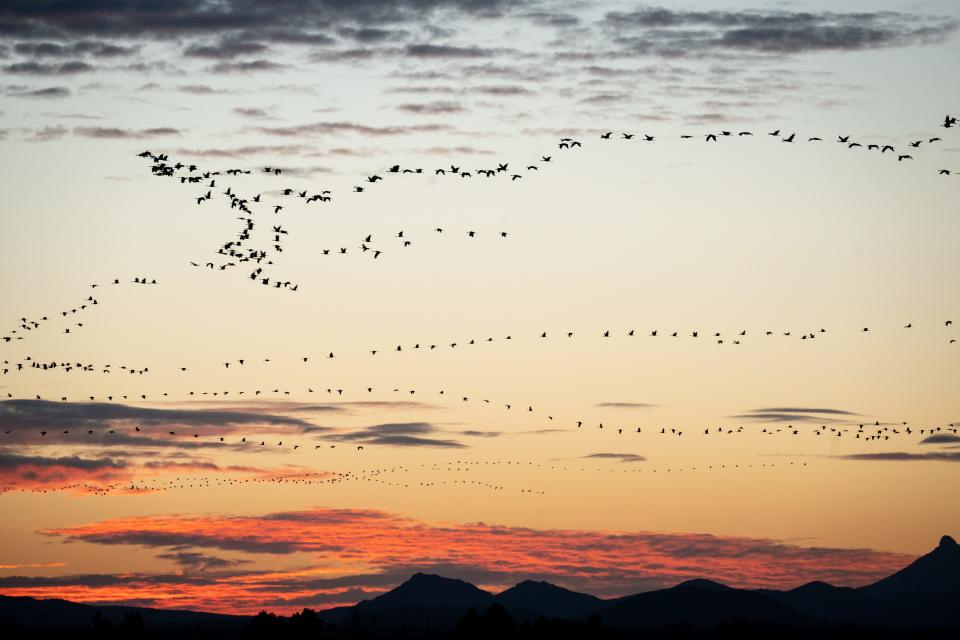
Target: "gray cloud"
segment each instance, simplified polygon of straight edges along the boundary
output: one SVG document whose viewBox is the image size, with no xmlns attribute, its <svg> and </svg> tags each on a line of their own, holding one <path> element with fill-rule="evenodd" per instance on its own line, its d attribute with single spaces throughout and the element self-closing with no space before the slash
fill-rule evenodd
<svg viewBox="0 0 960 640">
<path fill-rule="evenodd" d="M 459 103 L 450 101 L 436 101 L 428 103 L 409 103 L 398 105 L 397 110 L 420 115 L 432 115 L 461 113 L 467 110 Z"/>
<path fill-rule="evenodd" d="M 69 97 L 72 93 L 68 88 L 60 86 L 54 86 L 54 87 L 34 88 L 19 87 L 14 89 L 9 88 L 5 91 L 5 95 L 13 97 L 38 98 L 56 99 Z"/>
<path fill-rule="evenodd" d="M 342 37 L 358 42 L 367 44 L 378 43 L 401 40 L 409 36 L 409 32 L 402 30 L 398 30 L 367 27 L 360 28 L 348 27 L 342 27 L 336 32 Z"/>
<path fill-rule="evenodd" d="M 265 110 L 258 108 L 250 108 L 236 107 L 232 111 L 239 115 L 249 118 L 262 119 L 266 119 L 272 117 Z"/>
<path fill-rule="evenodd" d="M 420 58 L 463 59 L 492 57 L 497 54 L 496 50 L 477 47 L 463 47 L 448 45 L 424 44 L 412 44 L 404 47 L 404 54 L 411 57 Z"/>
<path fill-rule="evenodd" d="M 854 412 L 844 410 L 828 408 L 793 407 L 768 407 L 766 408 L 752 409 L 746 413 L 730 416 L 734 418 L 768 422 L 835 422 L 838 418 L 849 417 L 856 417 L 860 415 Z"/>
<path fill-rule="evenodd" d="M 930 452 L 918 453 L 896 452 L 880 452 L 876 453 L 867 453 L 853 454 L 835 457 L 847 460 L 870 461 L 929 461 L 960 462 L 960 452 Z"/>
<path fill-rule="evenodd" d="M 624 408 L 628 409 L 635 408 L 650 408 L 657 407 L 658 405 L 646 403 L 628 402 L 602 402 L 596 404 L 597 407 L 610 408 Z"/>
<path fill-rule="evenodd" d="M 505 0 L 358 0 L 351 2 L 336 0 L 275 0 L 268 4 L 243 0 L 228 2 L 200 3 L 189 0 L 172 0 L 159 4 L 149 0 L 119 0 L 106 4 L 64 0 L 57 2 L 35 2 L 31 0 L 11 0 L 0 6 L 0 35 L 34 39 L 61 39 L 69 37 L 92 36 L 103 38 L 152 38 L 164 40 L 174 37 L 221 36 L 228 35 L 241 39 L 262 39 L 274 42 L 313 44 L 329 42 L 329 36 L 323 33 L 332 26 L 364 25 L 362 28 L 408 22 L 428 22 L 433 13 L 454 11 L 475 16 L 497 17 L 508 4 Z"/>
<path fill-rule="evenodd" d="M 13 469 L 24 466 L 43 467 L 63 467 L 89 471 L 103 469 L 121 469 L 127 466 L 126 461 L 107 458 L 82 458 L 78 456 L 58 457 L 30 456 L 0 452 L 0 469 Z"/>
<path fill-rule="evenodd" d="M 27 61 L 9 64 L 3 67 L 4 72 L 12 74 L 45 76 L 62 75 L 73 75 L 93 71 L 94 67 L 88 63 L 81 61 L 71 61 L 59 63 L 46 63 L 34 61 Z"/>
<path fill-rule="evenodd" d="M 49 126 L 33 131 L 27 140 L 34 142 L 45 142 L 59 139 L 63 137 L 68 133 L 68 129 L 60 125 Z"/>
<path fill-rule="evenodd" d="M 423 422 L 411 422 L 409 423 L 388 423 L 373 425 L 359 430 L 327 436 L 329 439 L 364 444 L 412 447 L 465 448 L 467 446 L 455 440 L 427 437 L 442 431 L 432 424 Z"/>
<path fill-rule="evenodd" d="M 157 555 L 158 558 L 170 560 L 180 566 L 186 571 L 192 573 L 204 572 L 212 570 L 223 570 L 243 564 L 249 564 L 251 561 L 240 559 L 227 559 L 216 556 L 193 551 L 170 551 L 172 552 L 162 553 Z"/>
<path fill-rule="evenodd" d="M 947 17 L 934 17 L 888 11 L 847 13 L 833 12 L 796 12 L 775 10 L 741 11 L 692 11 L 650 7 L 628 12 L 608 12 L 601 24 L 614 35 L 614 42 L 631 53 L 672 57 L 701 54 L 719 50 L 783 54 L 830 50 L 853 50 L 922 44 L 940 41 L 957 29 L 957 21 Z"/>
<path fill-rule="evenodd" d="M 409 135 L 418 133 L 448 131 L 452 129 L 450 125 L 438 124 L 377 126 L 367 125 L 351 122 L 318 122 L 308 124 L 279 127 L 258 127 L 254 130 L 264 134 L 282 137 L 296 137 L 353 134 L 372 136 L 388 136 Z"/>
<path fill-rule="evenodd" d="M 595 453 L 583 456 L 581 457 L 584 459 L 599 459 L 614 460 L 621 463 L 633 463 L 646 461 L 645 457 L 641 455 L 629 453 L 611 453 L 606 452 L 602 453 Z"/>
<path fill-rule="evenodd" d="M 278 71 L 286 68 L 286 65 L 263 59 L 246 61 L 222 61 L 212 66 L 209 70 L 214 73 L 222 74 L 245 73 L 268 71 Z"/>
<path fill-rule="evenodd" d="M 232 59 L 241 56 L 266 53 L 269 48 L 261 42 L 224 38 L 215 43 L 209 44 L 194 43 L 183 50 L 183 54 L 188 57 L 192 57 L 216 59 Z"/>
<path fill-rule="evenodd" d="M 202 149 L 180 148 L 176 150 L 177 154 L 193 157 L 229 158 L 243 158 L 261 156 L 294 156 L 314 152 L 315 148 L 309 145 L 253 145 L 231 148 L 210 148 Z"/>
<path fill-rule="evenodd" d="M 33 42 L 18 42 L 13 49 L 16 54 L 36 58 L 59 58 L 84 56 L 88 55 L 99 58 L 113 58 L 131 55 L 138 51 L 140 47 L 132 46 L 123 46 L 101 41 L 81 40 L 68 43 L 62 43 L 45 41 Z"/>
<path fill-rule="evenodd" d="M 920 441 L 920 444 L 951 444 L 960 442 L 960 436 L 952 434 L 943 434 L 939 433 L 927 437 Z"/>
<path fill-rule="evenodd" d="M 137 130 L 133 130 L 110 127 L 75 127 L 72 134 L 82 137 L 100 139 L 141 139 L 160 136 L 175 136 L 179 135 L 183 132 L 178 129 L 170 127 L 160 127 Z"/>
<path fill-rule="evenodd" d="M 0 420 L 7 428 L 20 430 L 55 429 L 69 428 L 82 429 L 101 427 L 106 424 L 125 423 L 148 425 L 173 425 L 218 427 L 244 425 L 264 425 L 294 427 L 302 431 L 313 431 L 319 427 L 298 418 L 271 414 L 236 411 L 186 409 L 164 409 L 140 407 L 121 404 L 61 402 L 16 399 L 0 402 Z"/>
<path fill-rule="evenodd" d="M 177 91 L 195 95 L 203 95 L 224 94 L 231 93 L 231 91 L 224 89 L 215 88 L 205 84 L 189 84 L 177 86 Z"/>
</svg>

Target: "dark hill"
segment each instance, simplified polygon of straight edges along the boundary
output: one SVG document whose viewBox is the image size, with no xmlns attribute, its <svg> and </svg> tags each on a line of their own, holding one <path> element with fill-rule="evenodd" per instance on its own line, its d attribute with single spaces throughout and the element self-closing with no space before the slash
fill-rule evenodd
<svg viewBox="0 0 960 640">
<path fill-rule="evenodd" d="M 707 581 L 689 581 L 672 588 L 629 596 L 599 610 L 597 614 L 604 623 L 612 628 L 633 630 L 683 624 L 701 628 L 714 627 L 722 623 L 738 620 L 761 621 L 772 624 L 804 625 L 809 620 L 794 608 L 760 592 L 735 589 Z"/>
<path fill-rule="evenodd" d="M 578 593 L 549 583 L 528 580 L 520 583 L 495 596 L 495 601 L 510 611 L 526 611 L 549 618 L 579 619 L 588 616 L 606 603 L 593 595 Z"/>
<path fill-rule="evenodd" d="M 239 631 L 249 622 L 249 616 L 235 616 L 191 611 L 125 606 L 84 604 L 58 599 L 36 599 L 28 597 L 0 596 L 0 623 L 26 628 L 70 628 L 89 627 L 96 611 L 114 626 L 119 625 L 128 613 L 139 613 L 148 629 L 153 630 L 185 631 L 195 629 Z"/>
</svg>

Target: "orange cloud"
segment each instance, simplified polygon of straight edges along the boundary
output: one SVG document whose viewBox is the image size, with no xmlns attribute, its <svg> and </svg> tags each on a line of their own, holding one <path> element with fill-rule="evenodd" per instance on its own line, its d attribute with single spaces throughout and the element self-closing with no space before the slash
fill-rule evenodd
<svg viewBox="0 0 960 640">
<path fill-rule="evenodd" d="M 316 508 L 256 516 L 180 515 L 122 518 L 73 527 L 47 530 L 42 533 L 71 541 L 113 545 L 136 545 L 162 549 L 168 558 L 171 550 L 203 549 L 254 557 L 260 565 L 274 557 L 310 552 L 322 560 L 298 571 L 220 570 L 171 575 L 83 576 L 56 578 L 0 578 L 0 587 L 8 594 L 67 597 L 84 600 L 139 601 L 147 594 L 158 606 L 186 606 L 213 610 L 253 612 L 264 606 L 282 610 L 347 603 L 396 585 L 418 569 L 461 578 L 496 591 L 527 578 L 547 580 L 570 588 L 609 597 L 668 586 L 693 577 L 706 577 L 744 588 L 791 588 L 815 579 L 846 586 L 864 585 L 895 571 L 910 559 L 903 555 L 870 550 L 804 547 L 771 540 L 691 534 L 545 529 L 491 525 L 427 523 L 376 510 Z M 230 566 L 205 555 L 204 566 Z"/>
<path fill-rule="evenodd" d="M 141 462 L 123 458 L 86 458 L 78 456 L 51 457 L 13 454 L 0 451 L 0 494 L 16 490 L 45 492 L 54 491 L 69 491 L 80 494 L 107 491 L 151 492 L 170 487 L 162 483 L 151 480 L 170 474 L 234 475 L 249 478 L 253 477 L 265 480 L 298 477 L 322 478 L 331 475 L 323 472 L 307 472 L 299 467 L 289 466 L 274 469 L 235 465 L 224 466 L 205 460 L 190 457 L 177 459 Z"/>
</svg>

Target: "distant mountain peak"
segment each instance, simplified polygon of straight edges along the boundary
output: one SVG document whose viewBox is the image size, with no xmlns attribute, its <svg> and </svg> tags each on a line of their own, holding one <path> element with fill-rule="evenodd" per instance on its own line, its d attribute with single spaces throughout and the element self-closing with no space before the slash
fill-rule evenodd
<svg viewBox="0 0 960 640">
<path fill-rule="evenodd" d="M 363 603 L 365 608 L 382 609 L 416 606 L 484 606 L 492 602 L 492 595 L 465 581 L 422 572 L 417 572 L 406 581 L 390 591 Z"/>
<path fill-rule="evenodd" d="M 945 592 L 960 593 L 960 546 L 950 535 L 943 535 L 935 549 L 919 558 L 903 569 L 865 588 L 868 592 L 877 593 L 908 592 Z"/>
<path fill-rule="evenodd" d="M 695 588 L 715 590 L 731 590 L 732 588 L 724 584 L 707 579 L 695 578 L 680 583 L 674 586 L 673 589 L 684 588 Z"/>
</svg>

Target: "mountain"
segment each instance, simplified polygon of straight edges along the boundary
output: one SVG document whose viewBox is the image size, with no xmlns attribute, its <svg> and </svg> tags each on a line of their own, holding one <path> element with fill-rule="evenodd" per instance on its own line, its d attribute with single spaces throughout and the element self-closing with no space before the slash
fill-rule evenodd
<svg viewBox="0 0 960 640">
<path fill-rule="evenodd" d="M 477 613 L 471 618 L 482 627 L 489 619 L 531 621 L 539 617 L 566 619 L 589 635 L 596 630 L 582 622 L 595 616 L 607 627 L 623 630 L 656 629 L 680 624 L 706 630 L 727 622 L 742 621 L 788 625 L 816 635 L 828 628 L 842 632 L 851 626 L 872 631 L 960 630 L 960 546 L 949 535 L 942 538 L 937 548 L 892 575 L 864 588 L 837 587 L 816 581 L 788 591 L 739 589 L 704 579 L 690 580 L 670 588 L 605 600 L 542 582 L 526 581 L 495 595 L 461 580 L 419 573 L 389 592 L 349 607 L 332 608 L 319 613 L 324 622 L 335 624 L 337 631 L 386 633 L 450 633 L 472 608 Z M 247 617 L 121 606 L 94 606 L 63 601 L 0 596 L 0 631 L 12 626 L 31 629 L 89 628 L 96 612 L 117 626 L 129 612 L 139 612 L 151 633 L 170 629 L 169 635 L 197 634 L 199 628 L 225 636 L 239 634 L 251 619 Z"/>
<path fill-rule="evenodd" d="M 717 583 L 705 580 L 692 580 L 668 589 L 648 592 L 626 597 L 598 610 L 595 614 L 607 625 L 614 628 L 632 630 L 686 624 L 695 627 L 714 627 L 721 623 L 738 619 L 801 626 L 808 622 L 807 617 L 791 607 L 761 592 L 736 589 Z"/>
<path fill-rule="evenodd" d="M 362 602 L 357 605 L 367 610 L 386 610 L 407 607 L 428 605 L 438 607 L 472 607 L 479 608 L 489 606 L 493 600 L 493 595 L 467 582 L 431 574 L 417 573 L 408 580 L 394 589 L 371 600 Z"/>
<path fill-rule="evenodd" d="M 529 612 L 549 618 L 586 618 L 606 603 L 593 595 L 578 593 L 546 582 L 526 580 L 496 595 L 493 599 L 511 612 Z"/>
<path fill-rule="evenodd" d="M 452 630 L 464 613 L 470 609 L 484 610 L 493 603 L 493 595 L 465 581 L 430 574 L 418 573 L 395 589 L 369 600 L 362 601 L 351 607 L 339 607 L 321 612 L 321 617 L 327 622 L 354 627 L 358 626 L 379 631 L 415 630 Z"/>
<path fill-rule="evenodd" d="M 59 599 L 36 599 L 28 597 L 0 596 L 0 625 L 34 629 L 72 629 L 90 626 L 94 616 L 97 612 L 115 627 L 119 625 L 127 614 L 139 613 L 147 629 L 154 631 L 163 630 L 172 632 L 202 629 L 215 630 L 238 634 L 249 621 L 249 617 L 225 615 L 184 610 L 159 609 L 142 607 L 82 604 Z"/>
<path fill-rule="evenodd" d="M 881 601 L 857 589 L 845 587 L 838 587 L 822 582 L 812 582 L 789 591 L 761 590 L 760 592 L 804 614 L 814 624 L 833 625 L 850 624 L 872 626 L 876 625 L 887 626 L 892 625 L 899 617 L 896 611 Z"/>
<path fill-rule="evenodd" d="M 901 625 L 912 621 L 923 620 L 927 626 L 960 627 L 960 552 L 960 546 L 952 537 L 944 535 L 934 550 L 919 558 L 903 569 L 871 585 L 860 589 L 864 594 L 882 601 L 896 608 Z"/>
<path fill-rule="evenodd" d="M 863 589 L 867 593 L 874 595 L 891 596 L 907 593 L 948 593 L 955 594 L 960 593 L 960 546 L 952 537 L 944 535 L 934 550 L 919 558 L 903 569 Z"/>
</svg>

